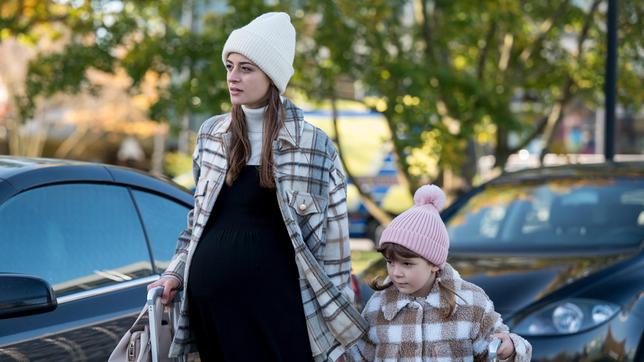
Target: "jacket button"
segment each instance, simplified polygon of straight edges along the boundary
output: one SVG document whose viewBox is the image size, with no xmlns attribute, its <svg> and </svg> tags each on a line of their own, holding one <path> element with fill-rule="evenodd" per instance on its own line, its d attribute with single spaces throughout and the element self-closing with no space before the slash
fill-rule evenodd
<svg viewBox="0 0 644 362">
<path fill-rule="evenodd" d="M 300 204 L 299 206 L 299 210 L 301 211 L 305 211 L 307 207 L 307 205 L 303 203 L 304 204 Z"/>
</svg>

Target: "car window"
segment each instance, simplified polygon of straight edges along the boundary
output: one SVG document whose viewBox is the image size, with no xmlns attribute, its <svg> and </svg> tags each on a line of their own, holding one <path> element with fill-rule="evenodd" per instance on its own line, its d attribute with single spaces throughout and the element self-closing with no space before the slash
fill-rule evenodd
<svg viewBox="0 0 644 362">
<path fill-rule="evenodd" d="M 98 184 L 60 184 L 32 189 L 17 195 L 0 205 L 0 271 L 35 275 L 48 281 L 53 287 L 58 297 L 74 292 L 117 283 L 152 274 L 150 259 L 141 225 L 127 189 L 115 186 Z"/>
<path fill-rule="evenodd" d="M 169 262 L 175 251 L 177 239 L 180 233 L 186 226 L 187 215 L 189 211 L 189 208 L 174 201 L 158 195 L 143 191 L 138 190 L 134 190 L 133 193 L 144 222 L 148 236 L 151 242 L 153 255 L 156 267 L 161 271 L 168 267 Z"/>
<path fill-rule="evenodd" d="M 446 221 L 452 245 L 456 246 L 463 245 L 495 248 L 590 247 L 629 247 L 638 246 L 644 239 L 644 181 L 633 179 L 599 179 L 587 180 L 572 179 L 505 185 L 491 185 L 472 197 Z"/>
</svg>

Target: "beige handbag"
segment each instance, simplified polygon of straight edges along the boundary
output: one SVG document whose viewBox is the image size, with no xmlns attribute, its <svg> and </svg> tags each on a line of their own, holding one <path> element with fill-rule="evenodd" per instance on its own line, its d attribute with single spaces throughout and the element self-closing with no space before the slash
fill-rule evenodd
<svg viewBox="0 0 644 362">
<path fill-rule="evenodd" d="M 171 344 L 173 333 L 173 317 L 160 302 L 160 297 L 163 291 L 163 287 L 152 288 L 148 293 L 148 299 L 146 305 L 140 313 L 130 329 L 125 333 L 110 356 L 108 362 L 164 362 L 175 360 L 168 357 L 170 344 Z M 149 321 L 148 325 L 141 325 L 141 318 L 147 314 Z"/>
</svg>

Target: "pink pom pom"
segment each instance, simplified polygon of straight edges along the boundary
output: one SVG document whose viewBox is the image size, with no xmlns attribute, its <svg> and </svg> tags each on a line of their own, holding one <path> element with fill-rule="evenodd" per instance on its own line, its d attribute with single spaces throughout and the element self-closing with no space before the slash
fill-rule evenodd
<svg viewBox="0 0 644 362">
<path fill-rule="evenodd" d="M 424 185 L 417 190 L 414 195 L 414 201 L 416 206 L 421 206 L 430 204 L 434 206 L 439 212 L 445 204 L 446 198 L 445 194 L 442 189 L 435 185 Z"/>
</svg>

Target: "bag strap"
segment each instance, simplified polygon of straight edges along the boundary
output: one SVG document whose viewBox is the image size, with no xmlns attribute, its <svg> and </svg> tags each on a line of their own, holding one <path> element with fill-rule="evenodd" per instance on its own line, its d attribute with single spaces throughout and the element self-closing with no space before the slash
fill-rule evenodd
<svg viewBox="0 0 644 362">
<path fill-rule="evenodd" d="M 147 313 L 148 309 L 148 304 L 146 301 L 146 303 L 136 319 L 132 325 L 132 326 L 127 330 L 131 332 L 132 329 L 137 326 L 143 316 Z"/>
</svg>

